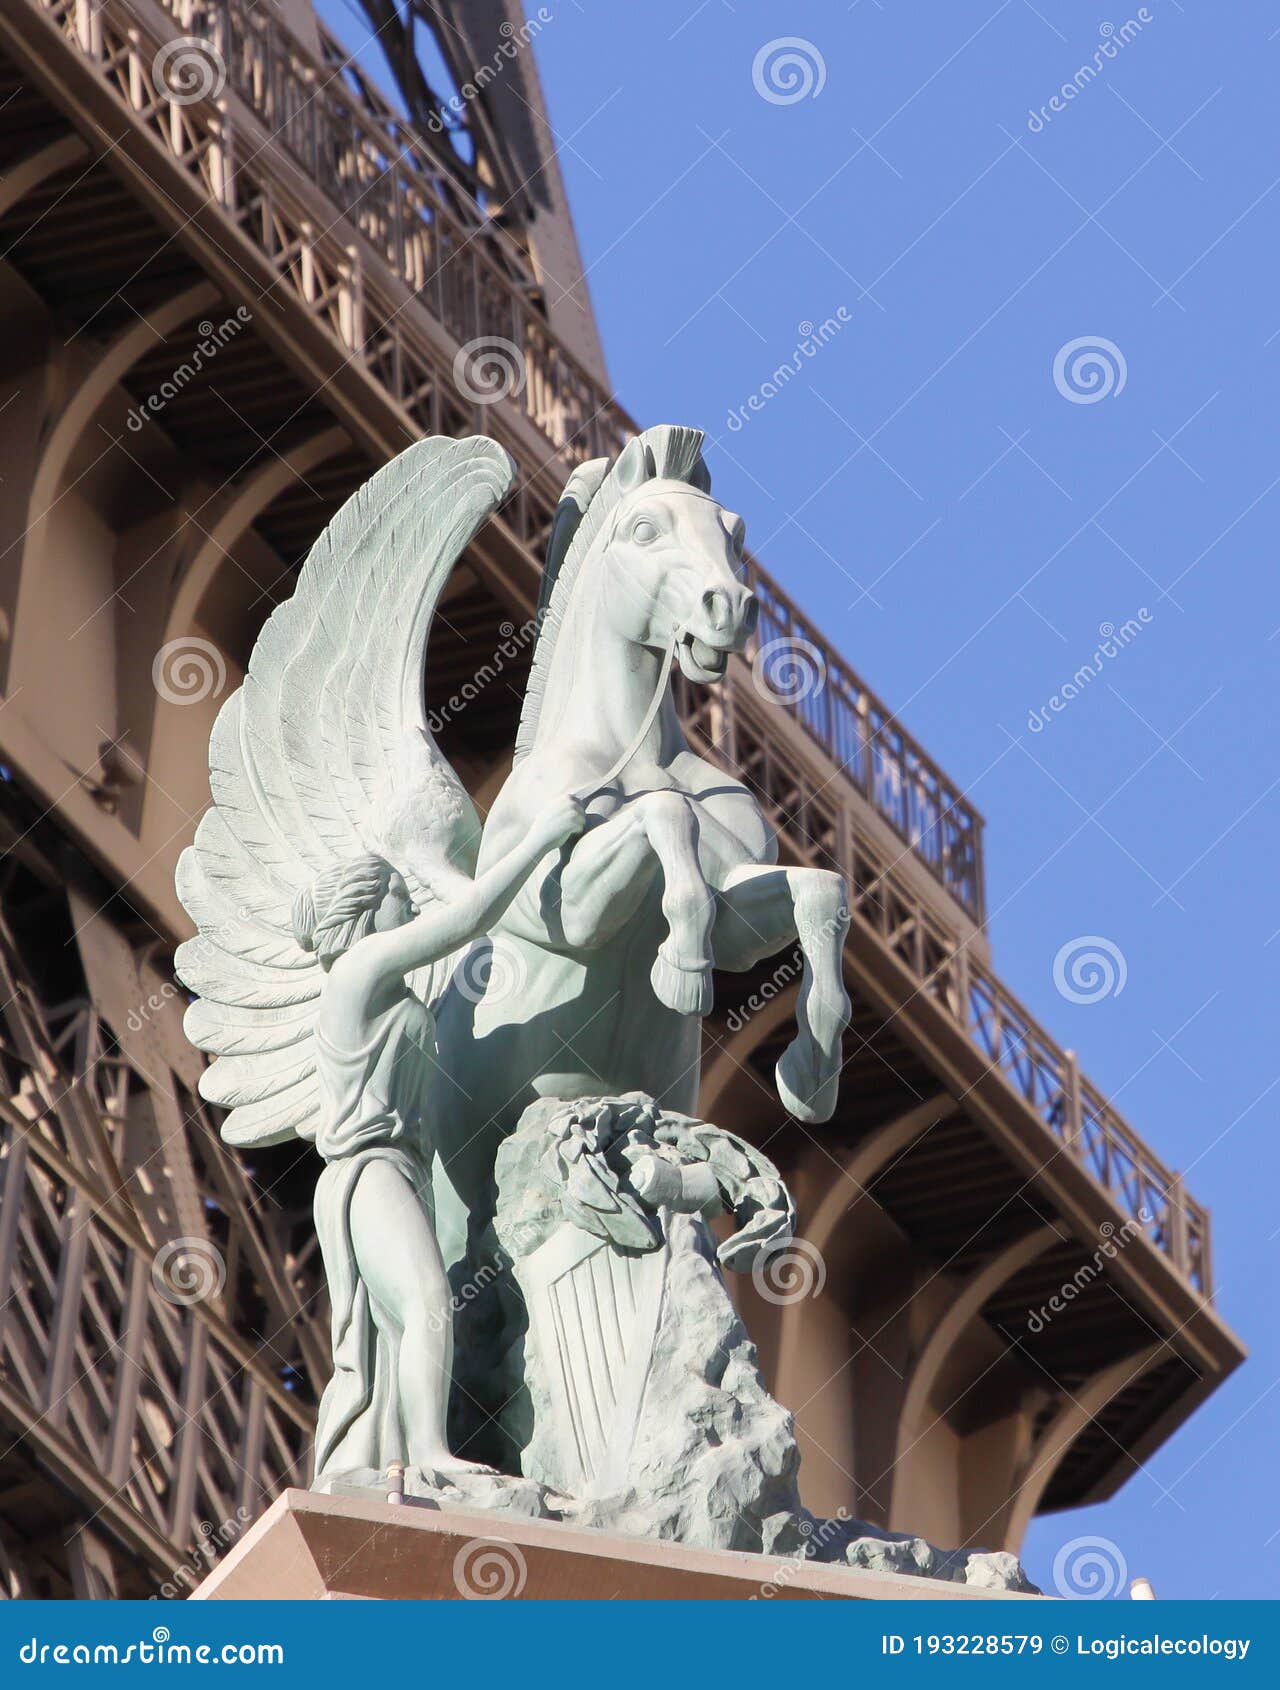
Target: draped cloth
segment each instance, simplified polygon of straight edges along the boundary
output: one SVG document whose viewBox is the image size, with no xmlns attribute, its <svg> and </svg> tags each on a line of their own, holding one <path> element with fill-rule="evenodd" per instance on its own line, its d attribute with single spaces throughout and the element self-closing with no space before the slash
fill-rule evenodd
<svg viewBox="0 0 1280 1690">
<path fill-rule="evenodd" d="M 315 1145 L 326 1162 L 315 1187 L 314 1216 L 332 1307 L 333 1374 L 320 1402 L 315 1449 L 315 1488 L 320 1488 L 339 1475 L 367 1468 L 380 1475 L 393 1462 L 406 1461 L 406 1442 L 398 1405 L 397 1374 L 399 1341 L 389 1316 L 376 1320 L 369 1292 L 359 1274 L 351 1228 L 351 1206 L 362 1171 L 374 1161 L 390 1162 L 426 1204 L 430 1159 L 421 1134 L 420 1101 L 424 1080 L 435 1050 L 433 1020 L 421 1001 L 407 993 L 369 1023 L 367 1041 L 355 1049 L 337 1047 L 318 1029 L 315 1037 L 323 1114 Z"/>
</svg>

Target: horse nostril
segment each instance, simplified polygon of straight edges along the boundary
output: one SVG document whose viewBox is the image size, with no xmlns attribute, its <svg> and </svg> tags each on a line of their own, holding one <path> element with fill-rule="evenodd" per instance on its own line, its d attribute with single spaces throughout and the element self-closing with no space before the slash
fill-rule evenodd
<svg viewBox="0 0 1280 1690">
<path fill-rule="evenodd" d="M 745 592 L 743 601 L 741 623 L 744 635 L 748 637 L 755 633 L 759 615 L 759 602 L 754 592 L 749 590 Z"/>
<path fill-rule="evenodd" d="M 731 602 L 727 593 L 719 589 L 704 591 L 703 598 L 703 608 L 709 627 L 716 632 L 722 632 L 729 624 L 732 614 Z"/>
</svg>

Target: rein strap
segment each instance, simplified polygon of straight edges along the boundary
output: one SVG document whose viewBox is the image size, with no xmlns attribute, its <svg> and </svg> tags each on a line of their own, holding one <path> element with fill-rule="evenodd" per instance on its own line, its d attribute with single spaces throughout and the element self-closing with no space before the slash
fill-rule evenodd
<svg viewBox="0 0 1280 1690">
<path fill-rule="evenodd" d="M 655 690 L 639 729 L 631 743 L 605 776 L 588 786 L 574 789 L 572 795 L 584 804 L 611 785 L 632 760 L 649 732 L 664 697 L 679 639 L 679 633 L 674 633 L 664 656 Z"/>
</svg>

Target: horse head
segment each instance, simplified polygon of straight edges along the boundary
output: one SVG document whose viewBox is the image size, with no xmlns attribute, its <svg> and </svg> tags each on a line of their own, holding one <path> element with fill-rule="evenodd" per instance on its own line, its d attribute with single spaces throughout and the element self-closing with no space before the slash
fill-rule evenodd
<svg viewBox="0 0 1280 1690">
<path fill-rule="evenodd" d="M 711 497 L 709 476 L 701 454 L 701 431 L 662 425 L 633 438 L 614 461 L 602 459 L 582 464 L 572 473 L 560 502 L 550 542 L 539 605 L 540 628 L 516 742 L 515 761 L 518 766 L 542 735 L 544 704 L 553 727 L 587 707 L 584 690 L 593 672 L 580 663 L 583 646 L 606 636 L 619 648 L 628 671 L 638 666 L 625 659 L 625 647 L 646 651 L 659 661 L 674 649 L 681 671 L 692 682 L 709 685 L 724 677 L 730 653 L 743 650 L 757 622 L 757 600 L 739 577 L 745 528 L 742 520 Z"/>
<path fill-rule="evenodd" d="M 622 494 L 602 535 L 599 556 L 600 586 L 614 631 L 631 642 L 664 652 L 674 645 L 679 666 L 688 680 L 708 685 L 723 677 L 730 653 L 742 651 L 755 626 L 758 606 L 754 595 L 739 579 L 746 523 L 711 496 L 700 457 L 689 480 L 655 472 L 654 454 L 642 437 L 629 442 L 614 468 Z"/>
</svg>

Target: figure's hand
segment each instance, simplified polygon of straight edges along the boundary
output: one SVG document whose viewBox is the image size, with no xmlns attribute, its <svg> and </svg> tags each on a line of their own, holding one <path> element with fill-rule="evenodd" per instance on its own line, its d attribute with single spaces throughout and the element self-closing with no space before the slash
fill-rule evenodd
<svg viewBox="0 0 1280 1690">
<path fill-rule="evenodd" d="M 537 849 L 539 855 L 579 835 L 586 825 L 585 809 L 581 802 L 570 794 L 550 804 L 534 818 L 530 832 L 530 841 Z"/>
<path fill-rule="evenodd" d="M 632 1187 L 643 1202 L 652 1209 L 675 1204 L 682 1191 L 681 1170 L 664 1158 L 646 1152 L 631 1162 L 630 1175 Z"/>
</svg>

